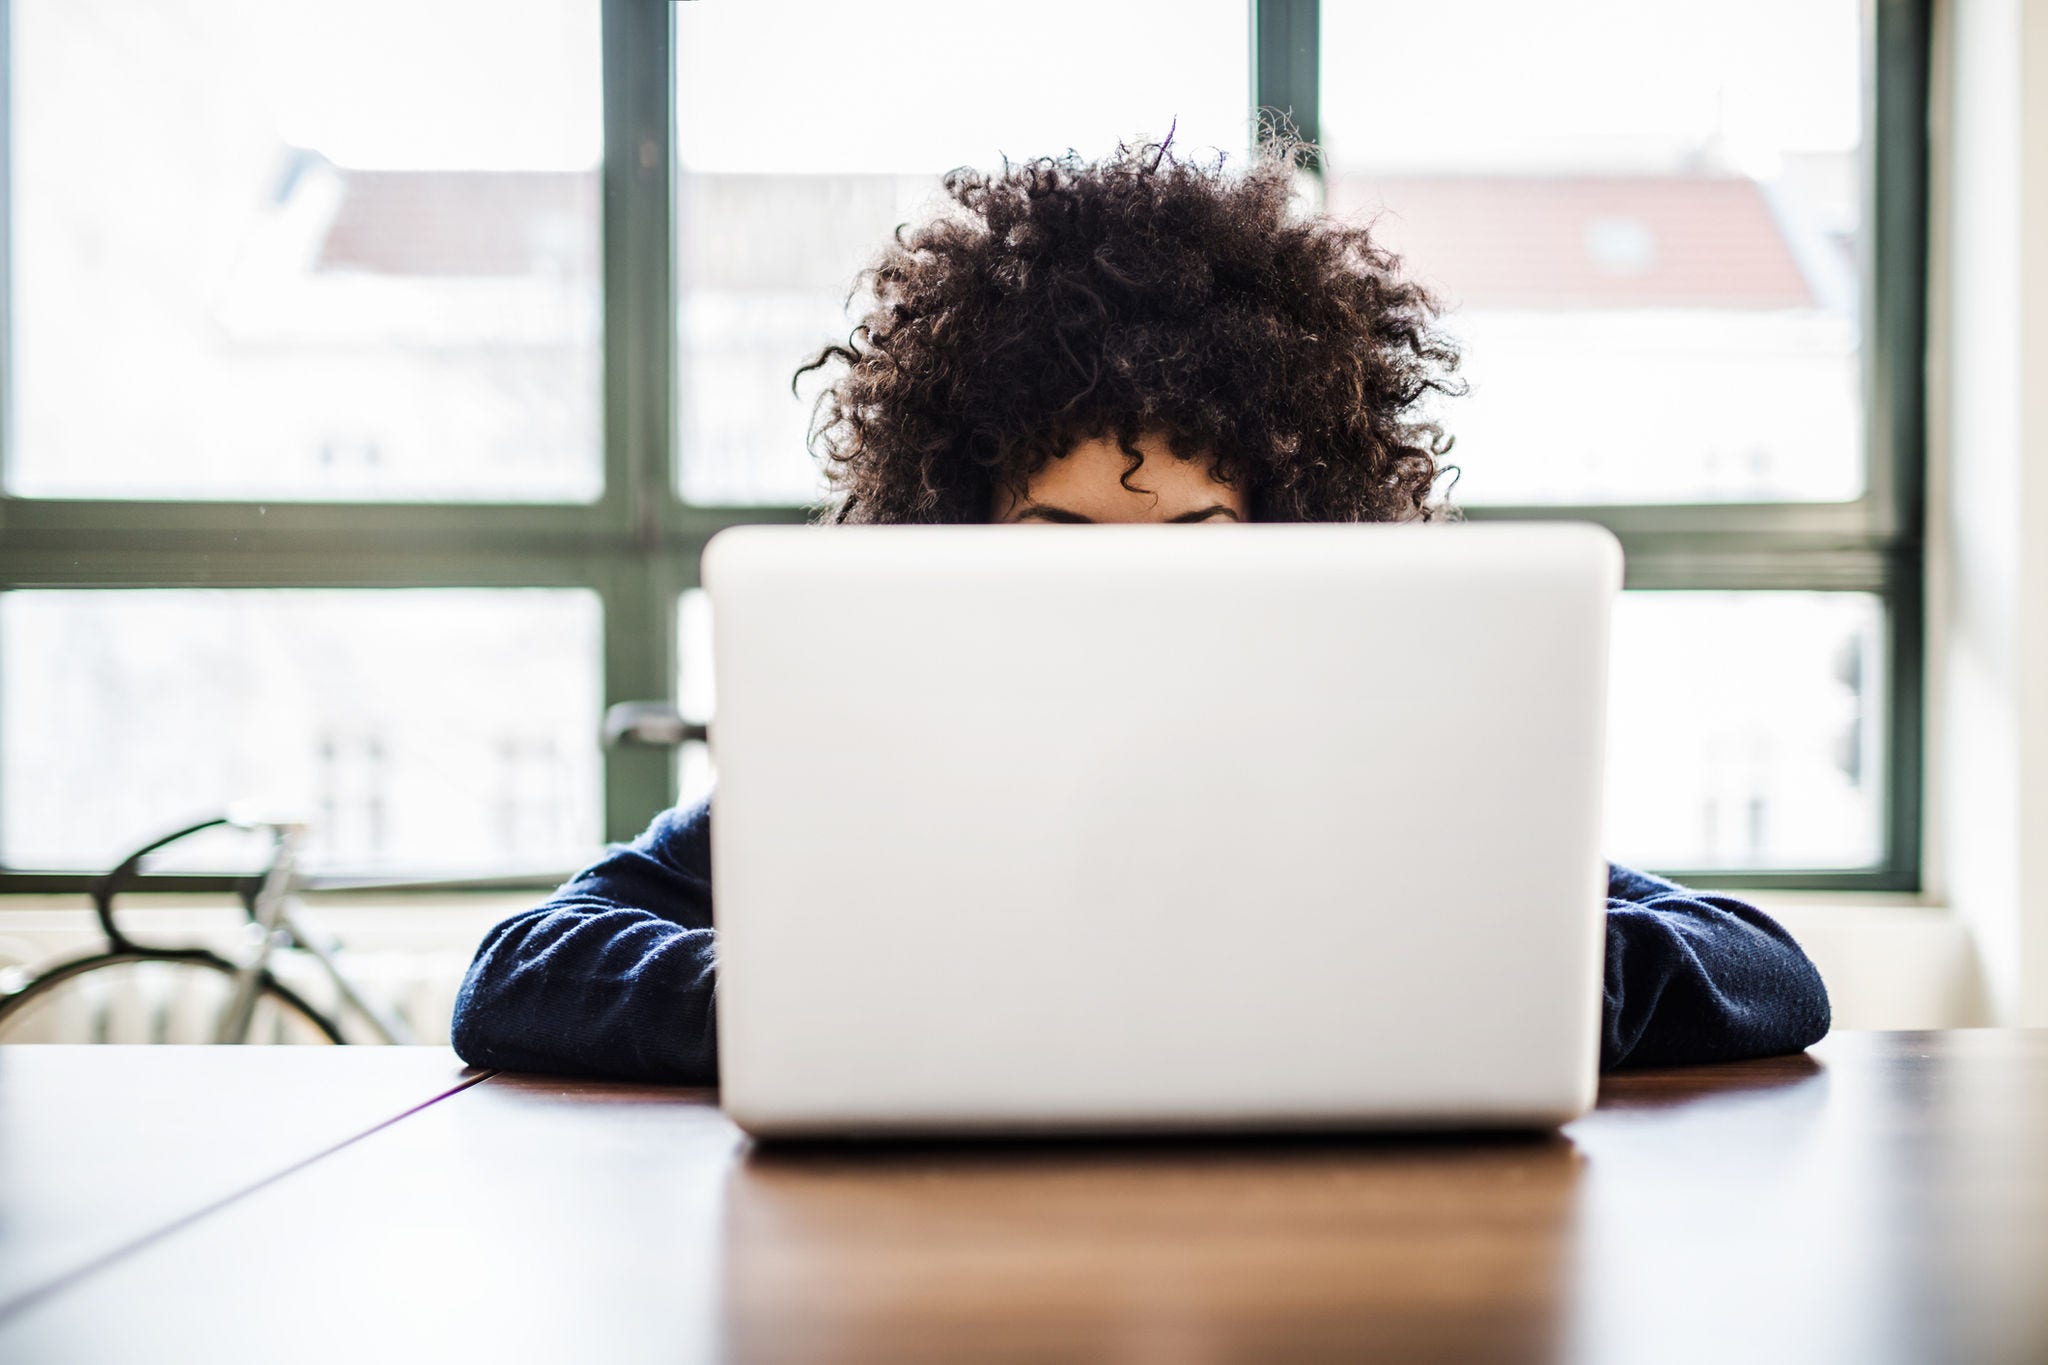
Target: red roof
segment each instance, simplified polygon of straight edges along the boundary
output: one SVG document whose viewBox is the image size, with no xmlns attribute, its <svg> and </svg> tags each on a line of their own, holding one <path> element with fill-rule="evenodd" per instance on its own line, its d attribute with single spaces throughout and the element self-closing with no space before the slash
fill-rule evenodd
<svg viewBox="0 0 2048 1365">
<path fill-rule="evenodd" d="M 342 173 L 345 190 L 318 257 L 315 269 L 426 276 L 521 276 L 556 263 L 587 275 L 595 272 L 597 256 L 597 176 L 588 172 L 381 171 L 347 170 Z"/>
<path fill-rule="evenodd" d="M 1329 211 L 1374 226 L 1379 239 L 1452 303 L 1481 308 L 1806 307 L 1816 301 L 1758 184 L 1742 178 L 1677 176 L 1543 177 L 1332 177 L 1326 189 Z"/>
<path fill-rule="evenodd" d="M 1810 307 L 1816 302 L 1765 196 L 1755 181 L 1719 176 L 1505 177 L 1334 177 L 1326 190 L 1331 212 L 1373 225 L 1377 237 L 1455 304 L 1481 308 Z M 595 273 L 598 178 L 591 172 L 346 171 L 340 202 L 315 268 L 419 276 L 516 276 L 553 268 Z M 857 265 L 845 239 L 854 223 L 880 247 L 887 224 L 910 209 L 923 178 L 880 176 L 692 175 L 682 198 L 685 236 L 698 249 L 681 253 L 687 289 L 692 265 L 708 268 L 726 290 L 844 289 Z"/>
</svg>

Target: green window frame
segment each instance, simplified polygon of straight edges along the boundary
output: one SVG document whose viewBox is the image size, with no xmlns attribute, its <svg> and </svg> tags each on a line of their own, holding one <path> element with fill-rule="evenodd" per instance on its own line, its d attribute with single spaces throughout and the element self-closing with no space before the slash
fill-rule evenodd
<svg viewBox="0 0 2048 1365">
<path fill-rule="evenodd" d="M 182 588 L 573 587 L 594 591 L 603 609 L 603 702 L 674 698 L 678 679 L 677 600 L 695 585 L 703 544 L 727 525 L 805 520 L 802 507 L 689 506 L 676 495 L 674 0 L 602 0 L 603 495 L 585 505 L 192 502 L 23 498 L 0 491 L 0 589 Z M 1871 0 L 1866 27 L 1866 317 L 1867 493 L 1855 503 L 1470 508 L 1472 518 L 1564 517 L 1602 522 L 1624 542 L 1630 587 L 1660 589 L 1807 589 L 1876 592 L 1885 604 L 1888 629 L 1885 861 L 1854 871 L 1668 871 L 1702 885 L 1915 891 L 1920 879 L 1927 116 L 1931 0 Z M 1319 0 L 1252 0 L 1253 105 L 1285 112 L 1309 139 L 1319 133 Z M 677 796 L 675 767 L 666 751 L 620 747 L 604 754 L 604 837 L 628 840 Z M 0 302 L 0 474 L 5 471 L 11 374 L 11 6 L 0 3 Z M 0 867 L 0 893 L 84 891 L 91 876 Z M 222 890 L 229 878 L 167 874 L 149 880 L 153 889 Z"/>
</svg>

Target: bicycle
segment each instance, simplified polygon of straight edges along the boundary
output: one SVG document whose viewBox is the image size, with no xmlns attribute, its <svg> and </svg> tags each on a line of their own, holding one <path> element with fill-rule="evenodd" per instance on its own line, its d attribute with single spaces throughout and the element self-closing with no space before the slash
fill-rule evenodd
<svg viewBox="0 0 2048 1365">
<path fill-rule="evenodd" d="M 245 1043 L 251 1039 L 260 1009 L 268 1005 L 273 1034 L 282 1031 L 284 1019 L 295 1021 L 297 1033 L 340 1045 L 350 1042 L 341 1020 L 351 1011 L 379 1043 L 400 1044 L 413 1040 L 403 1020 L 374 1003 L 347 975 L 335 958 L 335 945 L 308 932 L 299 914 L 299 891 L 314 886 L 298 869 L 298 855 L 309 828 L 301 822 L 256 819 L 230 812 L 189 825 L 144 844 L 96 882 L 90 895 L 106 945 L 31 972 L 19 967 L 0 973 L 0 1036 L 66 986 L 110 969 L 148 963 L 225 978 L 227 998 L 213 1024 L 212 1042 Z M 237 961 L 205 946 L 174 947 L 143 945 L 125 932 L 114 914 L 115 898 L 137 880 L 145 859 L 190 836 L 225 826 L 267 835 L 271 841 L 270 859 L 261 872 L 242 880 L 236 889 L 249 922 L 249 944 Z M 332 1013 L 315 1005 L 272 970 L 273 956 L 281 951 L 305 954 L 329 980 L 340 1005 Z M 352 888 L 391 889 L 399 884 L 344 882 Z"/>
</svg>

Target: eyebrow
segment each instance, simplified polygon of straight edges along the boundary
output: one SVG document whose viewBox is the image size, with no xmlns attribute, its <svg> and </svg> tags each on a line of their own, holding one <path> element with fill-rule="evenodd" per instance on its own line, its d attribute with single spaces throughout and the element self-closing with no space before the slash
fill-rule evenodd
<svg viewBox="0 0 2048 1365">
<path fill-rule="evenodd" d="M 1016 513 L 1010 520 L 1017 521 L 1034 519 L 1063 524 L 1094 524 L 1094 518 L 1055 505 L 1030 503 Z M 1221 517 L 1234 521 L 1242 521 L 1237 512 L 1222 504 L 1213 504 L 1205 507 L 1188 511 L 1167 519 L 1165 524 L 1190 524 Z"/>
</svg>

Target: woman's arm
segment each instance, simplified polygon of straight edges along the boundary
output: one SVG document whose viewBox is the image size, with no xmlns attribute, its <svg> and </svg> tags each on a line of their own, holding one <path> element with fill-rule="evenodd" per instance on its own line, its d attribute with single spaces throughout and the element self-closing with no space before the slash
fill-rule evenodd
<svg viewBox="0 0 2048 1365">
<path fill-rule="evenodd" d="M 1657 877 L 1610 865 L 1606 929 L 1605 996 L 1601 1065 L 1603 1070 L 1732 1060 L 1800 1051 L 1820 1040 L 1830 1028 L 1829 996 L 1816 968 L 1783 928 L 1762 912 L 1734 898 L 1694 892 Z"/>
<path fill-rule="evenodd" d="M 590 1074 L 694 1084 L 715 1084 L 714 956 L 708 803 L 664 812 L 631 844 L 621 845 L 559 889 L 546 903 L 507 918 L 485 936 L 454 1005 L 452 1043 L 470 1065 L 522 1070 Z"/>
</svg>

